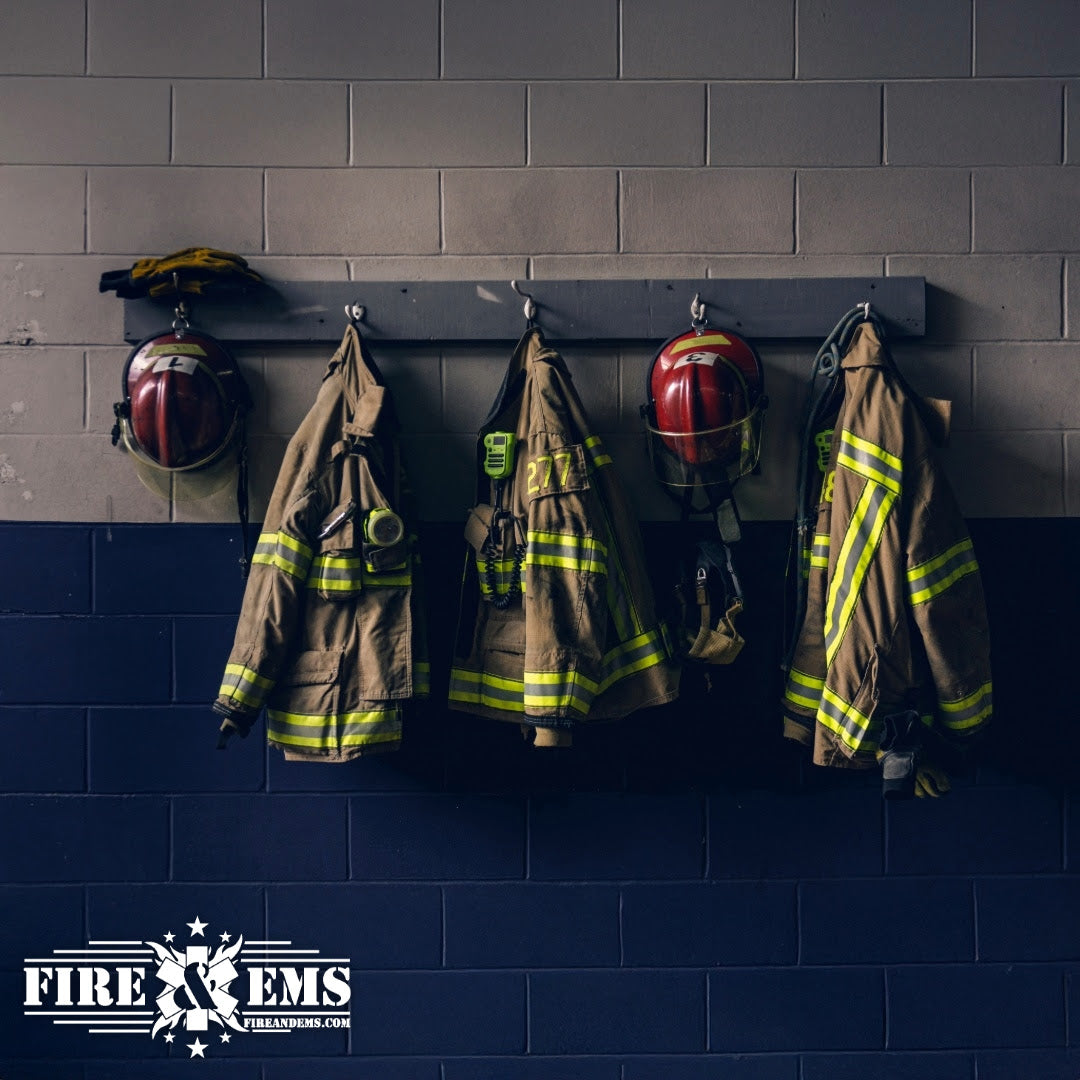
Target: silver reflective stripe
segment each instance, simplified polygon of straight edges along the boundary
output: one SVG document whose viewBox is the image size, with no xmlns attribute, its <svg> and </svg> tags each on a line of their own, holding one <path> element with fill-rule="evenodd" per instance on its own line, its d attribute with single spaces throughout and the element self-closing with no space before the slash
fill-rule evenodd
<svg viewBox="0 0 1080 1080">
<path fill-rule="evenodd" d="M 914 567 L 907 571 L 909 594 L 912 604 L 919 604 L 927 601 L 947 590 L 951 585 L 968 575 L 979 570 L 970 538 L 966 538 L 936 558 Z"/>
<path fill-rule="evenodd" d="M 959 700 L 938 702 L 942 715 L 942 721 L 945 726 L 955 731 L 969 731 L 983 724 L 992 714 L 992 682 L 987 682 L 971 694 Z"/>
<path fill-rule="evenodd" d="M 902 464 L 900 459 L 869 441 L 855 435 L 847 430 L 842 430 L 837 463 L 867 478 L 883 485 L 896 494 L 900 494 L 902 479 Z"/>
<path fill-rule="evenodd" d="M 853 750 L 872 749 L 877 743 L 871 744 L 869 737 L 870 720 L 826 686 L 823 691 L 817 714 L 817 721 L 837 735 Z"/>
<path fill-rule="evenodd" d="M 451 670 L 449 693 L 449 699 L 463 703 L 482 704 L 492 708 L 514 712 L 524 712 L 524 682 L 492 675 L 486 672 L 478 672 L 456 667 Z"/>
<path fill-rule="evenodd" d="M 839 553 L 833 577 L 829 585 L 824 632 L 827 664 L 831 666 L 855 608 L 870 565 L 881 539 L 888 516 L 897 496 L 886 487 L 868 480 L 857 504 Z"/>
</svg>

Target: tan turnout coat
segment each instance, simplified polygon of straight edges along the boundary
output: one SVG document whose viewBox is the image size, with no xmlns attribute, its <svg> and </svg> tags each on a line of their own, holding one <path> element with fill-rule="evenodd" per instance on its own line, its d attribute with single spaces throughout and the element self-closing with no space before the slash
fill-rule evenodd
<svg viewBox="0 0 1080 1080">
<path fill-rule="evenodd" d="M 214 709 L 225 717 L 221 728 L 246 734 L 261 709 L 266 707 L 268 739 L 290 759 L 345 761 L 365 753 L 395 749 L 401 740 L 403 702 L 428 693 L 429 674 L 418 597 L 418 559 L 406 509 L 401 504 L 402 477 L 397 447 L 397 426 L 389 396 L 355 329 L 350 327 L 327 369 L 317 400 L 290 441 L 273 492 L 253 560 L 232 649 Z M 364 541 L 363 522 L 371 509 L 390 508 L 405 520 L 406 538 L 393 548 L 374 549 Z"/>
<path fill-rule="evenodd" d="M 971 540 L 935 454 L 922 403 L 905 387 L 869 322 L 858 326 L 837 377 L 843 380 L 843 398 L 833 431 L 826 474 L 817 506 L 816 529 L 803 555 L 807 608 L 791 652 L 784 695 L 785 735 L 811 746 L 816 764 L 854 767 L 874 765 L 886 716 L 914 710 L 933 733 L 959 744 L 988 724 L 992 707 L 989 637 L 981 578 Z"/>
<path fill-rule="evenodd" d="M 591 428 L 563 360 L 533 328 L 518 343 L 494 407 L 478 438 L 478 500 L 466 526 L 467 554 L 458 639 L 450 680 L 449 707 L 524 725 L 539 746 L 568 745 L 574 725 L 588 720 L 620 718 L 637 709 L 675 699 L 680 672 L 673 660 L 670 640 L 656 613 L 638 527 L 605 448 Z M 514 472 L 502 483 L 501 506 L 510 513 L 491 530 L 496 485 L 482 470 L 483 435 L 498 430 L 517 434 Z M 494 600 L 510 593 L 513 601 L 501 611 Z"/>
</svg>

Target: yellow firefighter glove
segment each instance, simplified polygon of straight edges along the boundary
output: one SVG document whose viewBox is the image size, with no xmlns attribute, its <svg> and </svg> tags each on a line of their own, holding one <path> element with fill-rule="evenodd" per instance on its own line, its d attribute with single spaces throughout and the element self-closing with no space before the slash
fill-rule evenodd
<svg viewBox="0 0 1080 1080">
<path fill-rule="evenodd" d="M 99 291 L 115 290 L 120 298 L 154 297 L 172 295 L 177 292 L 202 295 L 209 288 L 259 283 L 263 280 L 260 275 L 249 267 L 245 259 L 232 253 L 207 247 L 190 247 L 160 258 L 145 258 L 139 260 L 128 270 L 106 272 L 101 276 Z"/>
<path fill-rule="evenodd" d="M 929 797 L 936 798 L 949 791 L 951 787 L 948 775 L 942 768 L 928 764 L 924 764 L 917 770 L 915 785 L 915 795 L 919 798 Z"/>
</svg>

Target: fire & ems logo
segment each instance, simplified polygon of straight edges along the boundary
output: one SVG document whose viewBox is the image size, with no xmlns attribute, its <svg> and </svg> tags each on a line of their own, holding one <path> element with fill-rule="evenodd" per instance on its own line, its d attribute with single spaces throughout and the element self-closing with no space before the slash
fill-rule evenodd
<svg viewBox="0 0 1080 1080">
<path fill-rule="evenodd" d="M 322 958 L 317 949 L 294 949 L 288 940 L 253 940 L 222 931 L 213 945 L 205 933 L 209 924 L 196 917 L 189 924 L 188 942 L 181 948 L 171 930 L 163 936 L 163 942 L 134 940 L 90 940 L 86 949 L 55 949 L 51 957 L 34 957 L 24 960 L 25 991 L 24 1016 L 47 1016 L 56 1024 L 83 1025 L 94 1035 L 148 1035 L 171 1044 L 180 1036 L 193 1057 L 204 1057 L 215 1036 L 225 1045 L 237 1032 L 349 1028 L 349 958 Z M 151 1001 L 151 977 L 164 986 Z"/>
</svg>

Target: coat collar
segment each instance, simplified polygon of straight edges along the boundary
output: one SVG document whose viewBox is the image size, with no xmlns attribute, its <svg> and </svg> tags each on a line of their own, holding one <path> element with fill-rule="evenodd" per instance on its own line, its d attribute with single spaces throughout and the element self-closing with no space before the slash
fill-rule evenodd
<svg viewBox="0 0 1080 1080">
<path fill-rule="evenodd" d="M 884 349 L 871 322 L 867 321 L 859 324 L 855 329 L 847 352 L 840 363 L 844 370 L 866 367 L 884 367 L 887 361 Z"/>
</svg>

